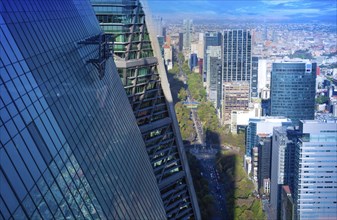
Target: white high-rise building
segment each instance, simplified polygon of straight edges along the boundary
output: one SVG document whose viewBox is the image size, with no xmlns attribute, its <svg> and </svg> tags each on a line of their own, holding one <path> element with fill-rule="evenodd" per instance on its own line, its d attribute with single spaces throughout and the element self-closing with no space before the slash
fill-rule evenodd
<svg viewBox="0 0 337 220">
<path fill-rule="evenodd" d="M 337 121 L 302 120 L 300 123 L 300 129 L 302 136 L 297 143 L 295 155 L 295 170 L 294 187 L 295 217 L 298 219 L 336 219 L 337 215 Z"/>
</svg>

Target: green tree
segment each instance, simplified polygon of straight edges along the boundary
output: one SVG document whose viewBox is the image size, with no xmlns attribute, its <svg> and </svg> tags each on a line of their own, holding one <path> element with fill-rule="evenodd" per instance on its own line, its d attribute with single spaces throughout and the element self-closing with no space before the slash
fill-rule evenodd
<svg viewBox="0 0 337 220">
<path fill-rule="evenodd" d="M 196 134 L 195 130 L 193 127 L 193 122 L 190 118 L 190 110 L 185 107 L 181 102 L 179 102 L 175 105 L 175 109 L 179 126 L 180 128 L 181 135 L 184 140 L 193 140 Z"/>
<path fill-rule="evenodd" d="M 180 52 L 178 55 L 178 58 L 181 62 L 182 63 L 186 62 L 185 61 L 185 59 L 183 53 Z"/>
<path fill-rule="evenodd" d="M 170 71 L 169 69 L 168 72 L 171 74 L 178 74 L 180 71 L 179 65 L 175 63 Z"/>
<path fill-rule="evenodd" d="M 324 103 L 328 104 L 329 100 L 329 98 L 323 95 L 321 95 L 317 97 L 315 101 L 316 101 L 317 104 L 324 104 Z"/>
<path fill-rule="evenodd" d="M 178 98 L 182 101 L 186 100 L 187 96 L 187 93 L 185 89 L 183 88 L 182 87 L 178 93 Z"/>
</svg>

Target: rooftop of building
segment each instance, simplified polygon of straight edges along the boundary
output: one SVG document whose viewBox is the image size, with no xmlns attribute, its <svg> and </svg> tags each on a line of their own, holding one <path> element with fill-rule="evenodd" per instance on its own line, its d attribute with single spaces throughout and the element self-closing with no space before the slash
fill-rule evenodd
<svg viewBox="0 0 337 220">
<path fill-rule="evenodd" d="M 331 123 L 337 123 L 337 117 L 335 117 L 331 114 L 319 114 L 321 115 L 316 115 L 316 119 L 314 120 L 299 120 L 304 124 L 314 124 Z"/>
<path fill-rule="evenodd" d="M 251 118 L 250 117 L 249 122 L 291 122 L 291 119 L 287 118 L 283 116 L 260 116 L 262 117 L 257 117 Z"/>
<path fill-rule="evenodd" d="M 262 138 L 270 137 L 273 135 L 269 133 L 259 133 L 256 135 Z"/>
</svg>

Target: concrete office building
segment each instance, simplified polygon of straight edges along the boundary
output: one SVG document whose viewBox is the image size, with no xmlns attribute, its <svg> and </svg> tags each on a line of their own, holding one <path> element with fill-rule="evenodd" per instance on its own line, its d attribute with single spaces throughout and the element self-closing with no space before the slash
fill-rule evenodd
<svg viewBox="0 0 337 220">
<path fill-rule="evenodd" d="M 102 2 L 97 0 L 91 0 L 92 4 L 102 28 L 105 32 L 114 34 L 116 40 L 114 50 L 115 61 L 121 79 L 133 110 L 138 125 L 143 137 L 151 164 L 161 193 L 162 199 L 166 212 L 167 219 L 194 218 L 200 218 L 200 214 L 195 194 L 177 121 L 165 68 L 163 61 L 156 57 L 161 57 L 160 52 L 160 48 L 153 29 L 154 26 L 150 18 L 147 2 L 143 1 L 123 0 L 109 0 Z M 105 17 L 117 19 L 115 23 L 105 23 Z M 116 13 L 121 10 L 124 13 Z"/>
<path fill-rule="evenodd" d="M 310 120 L 314 119 L 315 103 L 315 90 L 316 68 L 316 63 L 294 62 L 284 62 L 280 63 L 272 63 L 271 82 L 271 116 L 284 116 L 290 118 L 296 126 L 300 120 Z"/>
<path fill-rule="evenodd" d="M 263 88 L 264 88 L 268 85 L 269 87 L 270 82 L 267 81 L 267 60 L 258 58 L 258 91 L 261 92 Z"/>
<path fill-rule="evenodd" d="M 295 160 L 296 164 L 295 171 L 295 178 L 293 194 L 293 198 L 295 206 L 295 219 L 336 219 L 337 215 L 337 156 L 337 124 L 336 120 L 329 121 L 309 120 L 301 120 L 299 126 L 302 137 L 298 139 L 296 145 Z"/>
<path fill-rule="evenodd" d="M 252 118 L 261 117 L 262 115 L 261 116 L 262 111 L 261 106 L 259 103 L 253 103 L 255 104 L 250 103 L 249 106 L 248 111 L 237 111 L 233 110 L 231 114 L 231 131 L 234 135 L 235 134 L 241 131 L 245 131 L 249 123 L 249 119 Z"/>
<path fill-rule="evenodd" d="M 19 1 L 3 0 L 0 7 L 0 37 L 1 53 L 0 70 L 1 74 L 0 83 L 0 135 L 0 219 L 167 219 L 159 188 L 148 157 L 144 142 L 128 99 L 120 80 L 110 50 L 109 36 L 102 33 L 89 1 L 66 0 L 60 1 Z"/>
<path fill-rule="evenodd" d="M 238 82 L 234 81 L 232 82 L 223 82 L 223 102 L 221 108 L 222 106 L 222 124 L 229 124 L 231 123 L 231 119 L 232 111 L 247 111 L 249 106 L 249 96 L 250 90 L 248 81 L 244 81 Z"/>
</svg>

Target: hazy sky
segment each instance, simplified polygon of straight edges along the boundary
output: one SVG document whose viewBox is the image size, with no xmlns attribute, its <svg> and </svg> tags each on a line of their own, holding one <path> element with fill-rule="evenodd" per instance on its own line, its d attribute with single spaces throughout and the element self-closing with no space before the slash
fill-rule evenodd
<svg viewBox="0 0 337 220">
<path fill-rule="evenodd" d="M 208 19 L 237 20 L 275 22 L 273 21 L 288 22 L 301 22 L 320 21 L 337 23 L 337 17 L 336 10 L 337 0 L 148 0 L 148 4 L 151 10 L 153 15 L 162 17 L 165 19 L 180 19 L 189 18 L 197 20 L 202 19 Z"/>
</svg>

